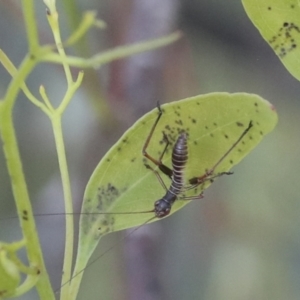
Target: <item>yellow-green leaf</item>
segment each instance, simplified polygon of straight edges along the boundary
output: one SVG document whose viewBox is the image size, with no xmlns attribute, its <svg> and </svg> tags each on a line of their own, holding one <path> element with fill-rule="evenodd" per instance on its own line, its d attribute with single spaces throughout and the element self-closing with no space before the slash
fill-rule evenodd
<svg viewBox="0 0 300 300">
<path fill-rule="evenodd" d="M 259 31 L 262 36 L 268 43 L 290 73 L 300 81 L 300 10 L 299 1 L 293 0 L 242 0 L 244 7 L 249 17 Z"/>
<path fill-rule="evenodd" d="M 277 122 L 277 115 L 273 106 L 267 101 L 256 95 L 241 93 L 236 94 L 220 93 L 207 94 L 209 95 L 198 96 L 162 105 L 163 114 L 156 128 L 148 149 L 150 155 L 158 159 L 164 148 L 163 132 L 167 135 L 171 143 L 163 159 L 164 164 L 171 168 L 171 150 L 180 132 L 184 131 L 188 133 L 188 159 L 185 170 L 185 180 L 202 175 L 215 164 L 238 139 L 252 120 L 253 126 L 242 140 L 222 162 L 215 171 L 215 174 L 229 170 L 243 159 L 275 126 Z M 102 159 L 89 180 L 85 193 L 80 224 L 79 249 L 74 274 L 84 269 L 101 236 L 109 232 L 115 231 L 140 225 L 153 217 L 153 213 L 141 214 L 113 214 L 119 212 L 135 212 L 152 210 L 155 201 L 159 199 L 164 195 L 165 191 L 152 171 L 145 167 L 145 162 L 152 164 L 142 156 L 142 149 L 151 128 L 157 117 L 158 112 L 157 107 L 137 121 L 120 139 Z M 176 200 L 171 213 L 176 211 L 186 205 L 189 201 Z M 209 186 L 210 181 L 195 192 L 192 188 L 189 195 L 200 194 L 201 190 Z M 165 184 L 169 187 L 171 182 L 170 178 L 162 174 Z M 81 274 L 75 278 L 74 289 L 77 289 Z M 107 212 L 111 214 L 90 214 Z M 234 181 L 234 174 L 230 179 Z"/>
</svg>

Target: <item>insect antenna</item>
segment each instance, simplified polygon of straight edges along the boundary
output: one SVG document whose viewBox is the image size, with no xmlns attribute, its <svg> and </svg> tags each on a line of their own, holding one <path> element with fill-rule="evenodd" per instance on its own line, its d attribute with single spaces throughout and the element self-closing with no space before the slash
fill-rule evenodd
<svg viewBox="0 0 300 300">
<path fill-rule="evenodd" d="M 137 227 L 117 241 L 117 242 L 112 245 L 97 257 L 88 263 L 85 267 L 85 268 L 79 271 L 75 274 L 67 281 L 60 286 L 61 287 L 56 290 L 55 289 L 55 294 L 59 294 L 58 293 L 63 287 L 69 283 L 77 276 L 83 272 L 89 267 L 104 256 L 107 253 L 113 249 L 117 246 L 121 244 L 124 240 L 133 234 L 142 227 L 150 222 L 156 218 L 158 217 L 154 216 L 149 219 L 142 224 Z"/>
<path fill-rule="evenodd" d="M 125 212 L 89 212 L 83 213 L 85 212 L 61 213 L 41 213 L 33 214 L 34 217 L 56 216 L 69 215 L 117 215 L 115 214 L 120 215 L 124 214 L 125 215 L 130 214 L 134 214 L 153 213 L 154 212 L 153 208 L 152 210 L 147 211 L 143 211 Z M 13 216 L 9 217 L 1 218 L 0 221 L 4 220 L 15 219 L 19 217 L 17 216 Z"/>
</svg>

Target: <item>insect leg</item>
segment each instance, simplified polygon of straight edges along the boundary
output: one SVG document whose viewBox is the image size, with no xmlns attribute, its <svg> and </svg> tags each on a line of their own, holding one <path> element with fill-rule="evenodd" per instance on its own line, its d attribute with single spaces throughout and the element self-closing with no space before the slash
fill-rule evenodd
<svg viewBox="0 0 300 300">
<path fill-rule="evenodd" d="M 231 175 L 234 173 L 232 172 L 220 172 L 222 173 L 215 174 L 211 176 L 206 176 L 204 179 L 204 177 L 206 174 L 201 177 L 203 177 L 202 181 L 199 181 L 199 177 L 196 177 L 189 180 L 190 184 L 191 185 L 184 186 L 182 190 L 184 192 L 188 191 L 197 187 L 201 184 L 203 185 L 206 181 L 210 181 L 213 182 L 215 178 L 219 177 L 223 175 Z M 180 198 L 180 200 L 186 200 L 188 201 L 193 200 L 199 200 L 203 198 L 204 198 L 203 192 L 201 191 L 202 192 L 198 195 L 194 196 L 185 196 Z M 194 183 L 193 181 L 194 179 Z"/>
<path fill-rule="evenodd" d="M 157 178 L 160 183 L 167 192 L 168 190 L 164 182 L 159 173 L 150 166 L 151 165 L 145 164 L 146 168 L 151 169 L 149 170 L 153 171 Z"/>
<path fill-rule="evenodd" d="M 196 177 L 192 178 L 189 180 L 190 186 L 185 187 L 185 190 L 189 190 L 194 188 L 200 185 L 201 184 L 205 183 L 207 181 L 212 181 L 216 178 L 225 175 L 231 175 L 234 173 L 232 172 L 223 172 L 216 174 L 212 174 L 206 173 L 203 175 L 199 177 Z"/>
<path fill-rule="evenodd" d="M 149 155 L 147 151 L 147 148 L 149 144 L 155 129 L 162 115 L 162 111 L 160 107 L 159 102 L 157 107 L 159 112 L 158 115 L 158 116 L 153 125 L 148 136 L 142 149 L 142 152 L 143 156 L 144 156 L 158 166 L 161 171 L 166 175 L 171 178 L 173 173 L 173 171 L 168 167 L 162 163 L 162 159 L 165 152 L 169 144 L 169 140 L 167 138 L 165 134 L 164 133 L 164 138 L 166 141 L 166 145 L 159 159 L 158 160 Z"/>
<path fill-rule="evenodd" d="M 252 120 L 251 122 L 250 120 L 248 127 L 244 130 L 240 136 L 234 143 L 225 153 L 216 163 L 211 169 L 207 170 L 205 174 L 199 177 L 190 178 L 189 183 L 193 185 L 193 184 L 197 186 L 198 185 L 208 180 L 210 180 L 216 177 L 218 177 L 224 175 L 229 175 L 233 173 L 229 172 L 222 172 L 214 175 L 214 172 L 215 170 L 229 154 L 238 144 L 253 126 Z"/>
<path fill-rule="evenodd" d="M 193 196 L 183 197 L 179 199 L 181 200 L 199 200 L 203 198 L 204 198 L 203 192 L 202 191 L 199 195 Z"/>
</svg>

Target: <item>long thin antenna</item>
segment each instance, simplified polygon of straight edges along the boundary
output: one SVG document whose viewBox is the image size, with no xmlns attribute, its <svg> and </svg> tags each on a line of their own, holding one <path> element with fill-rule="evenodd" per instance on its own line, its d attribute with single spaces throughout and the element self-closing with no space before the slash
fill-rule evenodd
<svg viewBox="0 0 300 300">
<path fill-rule="evenodd" d="M 57 294 L 64 286 L 70 282 L 77 276 L 83 272 L 90 266 L 93 264 L 107 253 L 117 246 L 121 244 L 124 240 L 133 234 L 143 226 L 147 224 L 154 219 L 158 217 L 155 216 L 153 217 L 152 217 L 145 222 L 134 229 L 128 234 L 120 239 L 120 240 L 111 246 L 97 257 L 87 264 L 85 268 L 79 271 L 75 274 L 67 281 L 61 285 L 59 289 L 55 290 L 55 294 Z"/>
<path fill-rule="evenodd" d="M 115 214 L 119 215 L 134 214 L 153 213 L 154 211 L 155 210 L 151 210 L 149 211 L 145 211 L 127 212 L 89 212 L 83 213 L 79 212 L 71 213 L 45 213 L 33 214 L 34 217 L 39 217 L 44 216 L 42 217 L 48 216 L 52 216 L 71 215 L 115 215 Z M 4 220 L 13 219 L 19 218 L 18 217 L 18 216 L 11 216 L 13 217 L 1 218 L 0 221 Z"/>
</svg>

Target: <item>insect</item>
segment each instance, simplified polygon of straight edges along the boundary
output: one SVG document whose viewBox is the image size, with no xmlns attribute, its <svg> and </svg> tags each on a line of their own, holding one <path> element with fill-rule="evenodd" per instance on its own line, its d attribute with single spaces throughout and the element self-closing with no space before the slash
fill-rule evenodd
<svg viewBox="0 0 300 300">
<path fill-rule="evenodd" d="M 167 135 L 163 132 L 163 139 L 165 142 L 165 146 L 159 158 L 157 160 L 149 154 L 147 150 L 156 127 L 163 114 L 162 108 L 158 104 L 158 115 L 147 137 L 142 149 L 142 155 L 158 167 L 161 172 L 171 179 L 171 184 L 169 188 L 167 187 L 158 171 L 152 168 L 148 163 L 144 163 L 145 167 L 153 172 L 157 178 L 159 182 L 166 192 L 164 196 L 154 202 L 154 206 L 153 210 L 129 212 L 115 212 L 111 213 L 107 212 L 95 212 L 77 213 L 84 215 L 136 214 L 150 213 L 154 213 L 154 217 L 142 224 L 144 225 L 154 218 L 162 218 L 170 214 L 172 206 L 177 199 L 184 200 L 195 200 L 203 198 L 203 192 L 195 196 L 185 196 L 184 192 L 194 189 L 208 181 L 213 181 L 214 179 L 223 175 L 230 175 L 234 173 L 230 172 L 221 172 L 216 174 L 214 173 L 216 169 L 229 154 L 238 144 L 253 126 L 252 120 L 250 121 L 248 126 L 241 134 L 238 138 L 232 145 L 214 165 L 202 175 L 198 177 L 194 177 L 187 180 L 188 184 L 185 184 L 184 175 L 185 166 L 188 160 L 188 134 L 183 131 L 180 133 L 172 149 L 172 169 L 170 168 L 162 162 L 164 156 L 170 144 L 170 142 Z M 60 213 L 54 213 L 52 214 L 36 214 L 35 216 L 63 215 Z"/>
<path fill-rule="evenodd" d="M 166 143 L 164 150 L 158 160 L 149 155 L 146 151 L 156 127 L 162 115 L 162 110 L 158 104 L 158 116 L 147 138 L 142 150 L 143 155 L 157 166 L 161 172 L 168 176 L 172 181 L 169 190 L 166 186 L 159 173 L 149 165 L 145 164 L 147 168 L 153 171 L 161 185 L 163 186 L 167 193 L 160 199 L 155 202 L 153 211 L 158 219 L 167 216 L 170 212 L 173 204 L 183 191 L 193 189 L 207 181 L 223 175 L 230 175 L 234 173 L 230 172 L 222 172 L 214 175 L 214 172 L 217 167 L 237 145 L 247 133 L 253 125 L 252 121 L 250 121 L 248 126 L 236 141 L 216 163 L 214 166 L 203 175 L 199 177 L 194 177 L 188 180 L 190 185 L 184 185 L 184 170 L 188 157 L 188 152 L 187 133 L 184 132 L 180 133 L 172 150 L 172 165 L 173 169 L 171 169 L 162 162 L 163 157 L 170 143 L 166 134 L 163 132 L 164 139 Z M 183 200 L 194 200 L 203 198 L 202 192 L 198 195 L 188 197 L 184 196 L 179 199 Z"/>
</svg>

